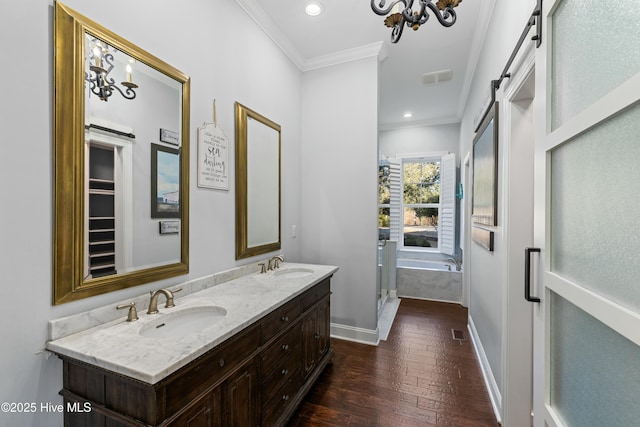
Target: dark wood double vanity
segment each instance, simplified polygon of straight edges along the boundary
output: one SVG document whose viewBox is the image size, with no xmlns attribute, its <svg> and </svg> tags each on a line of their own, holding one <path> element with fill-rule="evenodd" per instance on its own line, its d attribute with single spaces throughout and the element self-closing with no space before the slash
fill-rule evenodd
<svg viewBox="0 0 640 427">
<path fill-rule="evenodd" d="M 63 361 L 63 396 L 66 408 L 90 408 L 90 411 L 65 411 L 65 426 L 100 426 L 215 426 L 220 427 L 243 426 L 279 426 L 285 424 L 333 356 L 333 351 L 330 346 L 330 277 L 327 277 L 232 336 L 225 341 L 155 384 L 151 384 L 58 354 Z"/>
</svg>

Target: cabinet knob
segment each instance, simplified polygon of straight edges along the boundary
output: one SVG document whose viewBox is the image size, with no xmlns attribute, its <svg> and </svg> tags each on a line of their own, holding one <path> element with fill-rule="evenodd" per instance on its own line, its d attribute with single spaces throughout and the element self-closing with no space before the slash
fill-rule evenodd
<svg viewBox="0 0 640 427">
<path fill-rule="evenodd" d="M 286 344 L 282 346 L 282 350 L 284 351 L 288 351 L 289 347 L 290 346 Z"/>
<path fill-rule="evenodd" d="M 282 374 L 283 376 L 288 374 L 288 370 L 287 369 L 283 369 L 282 372 Z"/>
<path fill-rule="evenodd" d="M 320 339 L 320 335 L 317 333 L 314 334 L 315 339 Z"/>
<path fill-rule="evenodd" d="M 289 317 L 287 316 L 285 316 L 280 319 L 284 322 L 288 322 L 289 321 Z"/>
<path fill-rule="evenodd" d="M 289 399 L 289 395 L 283 395 L 282 398 L 283 401 L 288 401 Z"/>
<path fill-rule="evenodd" d="M 220 359 L 219 363 L 221 368 L 222 367 L 223 367 L 225 363 L 224 360 L 225 359 Z"/>
</svg>

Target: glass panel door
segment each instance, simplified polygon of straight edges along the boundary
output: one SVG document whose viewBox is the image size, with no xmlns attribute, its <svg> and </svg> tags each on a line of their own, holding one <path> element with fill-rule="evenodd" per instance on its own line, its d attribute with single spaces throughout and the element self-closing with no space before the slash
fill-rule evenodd
<svg viewBox="0 0 640 427">
<path fill-rule="evenodd" d="M 607 1 L 583 0 L 550 0 L 544 2 L 543 17 L 545 21 L 542 47 L 536 57 L 538 77 L 544 84 L 537 85 L 536 154 L 535 243 L 542 249 L 536 272 L 537 293 L 542 300 L 535 309 L 534 399 L 535 403 L 534 426 L 634 426 L 640 418 L 640 315 L 640 264 L 635 258 L 640 251 L 640 236 L 637 225 L 640 202 L 636 184 L 640 179 L 640 54 L 636 40 L 640 34 L 640 10 L 636 0 Z"/>
</svg>

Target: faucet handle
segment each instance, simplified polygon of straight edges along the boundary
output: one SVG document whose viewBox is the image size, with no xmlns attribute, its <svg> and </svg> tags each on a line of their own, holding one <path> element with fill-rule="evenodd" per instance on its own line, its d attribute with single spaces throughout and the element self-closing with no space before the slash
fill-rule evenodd
<svg viewBox="0 0 640 427">
<path fill-rule="evenodd" d="M 117 306 L 116 309 L 119 310 L 129 308 L 127 319 L 126 321 L 128 322 L 132 322 L 138 320 L 137 311 L 135 304 L 135 302 L 130 302 L 132 303 Z"/>
<path fill-rule="evenodd" d="M 266 263 L 262 262 L 258 264 L 261 268 L 261 269 L 260 273 L 262 274 L 267 273 L 267 269 L 265 264 Z"/>
<path fill-rule="evenodd" d="M 174 294 L 178 292 L 182 291 L 182 288 L 177 288 L 173 290 L 170 290 L 169 292 L 170 296 L 168 296 L 166 301 L 165 308 L 170 308 L 175 307 L 174 298 Z"/>
</svg>

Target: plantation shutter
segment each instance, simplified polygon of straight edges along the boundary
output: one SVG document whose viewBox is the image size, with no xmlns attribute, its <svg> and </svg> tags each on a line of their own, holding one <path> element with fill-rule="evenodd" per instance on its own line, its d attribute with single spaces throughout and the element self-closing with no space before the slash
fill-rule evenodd
<svg viewBox="0 0 640 427">
<path fill-rule="evenodd" d="M 390 240 L 397 242 L 399 242 L 401 238 L 401 232 L 402 228 L 401 219 L 402 192 L 401 167 L 401 160 L 396 158 L 390 158 L 388 159 L 390 170 L 389 180 L 390 184 Z"/>
<path fill-rule="evenodd" d="M 441 210 L 439 222 L 440 226 L 440 249 L 442 253 L 450 255 L 455 255 L 455 199 L 456 171 L 455 154 L 448 154 L 442 157 L 441 166 Z"/>
</svg>

